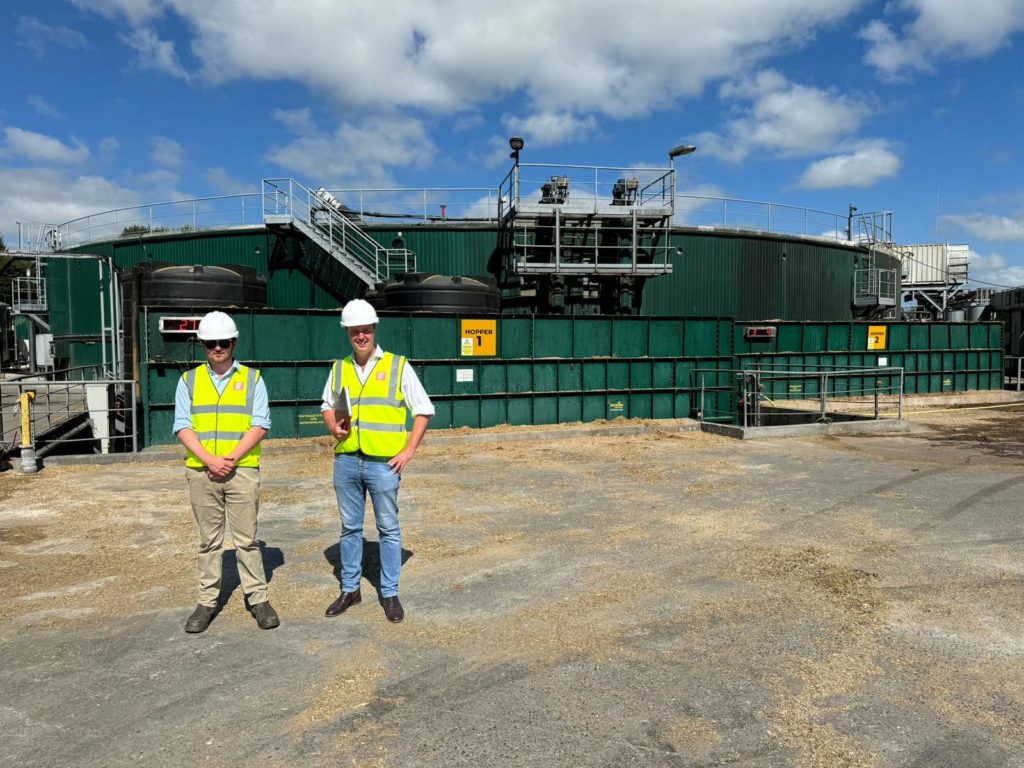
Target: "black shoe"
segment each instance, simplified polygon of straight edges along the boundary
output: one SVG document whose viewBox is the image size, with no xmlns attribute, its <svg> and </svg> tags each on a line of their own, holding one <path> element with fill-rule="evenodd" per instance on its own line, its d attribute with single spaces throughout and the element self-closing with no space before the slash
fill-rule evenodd
<svg viewBox="0 0 1024 768">
<path fill-rule="evenodd" d="M 333 602 L 328 607 L 325 612 L 325 616 L 330 617 L 339 615 L 352 606 L 361 602 L 361 591 L 358 589 L 352 592 L 342 592 L 340 596 Z"/>
<path fill-rule="evenodd" d="M 216 606 L 207 606 L 199 604 L 187 620 L 185 626 L 185 633 L 201 633 L 207 629 L 218 611 Z"/>
<path fill-rule="evenodd" d="M 383 606 L 386 617 L 389 622 L 396 623 L 401 622 L 404 617 L 404 610 L 397 595 L 396 596 L 383 598 Z"/>
<path fill-rule="evenodd" d="M 279 617 L 268 601 L 265 601 L 254 605 L 249 609 L 260 629 L 271 629 L 279 626 L 280 622 Z"/>
</svg>

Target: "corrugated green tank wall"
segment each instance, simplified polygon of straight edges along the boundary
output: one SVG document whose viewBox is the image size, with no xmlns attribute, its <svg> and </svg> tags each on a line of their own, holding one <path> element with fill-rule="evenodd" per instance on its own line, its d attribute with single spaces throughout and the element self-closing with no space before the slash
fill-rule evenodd
<svg viewBox="0 0 1024 768">
<path fill-rule="evenodd" d="M 643 316 L 734 317 L 745 320 L 853 320 L 851 304 L 853 272 L 865 259 L 864 251 L 856 248 L 785 237 L 738 232 L 707 232 L 683 227 L 672 231 L 673 274 L 648 280 L 644 290 Z M 119 268 L 127 269 L 147 259 L 178 264 L 239 264 L 250 266 L 267 275 L 269 306 L 280 309 L 335 309 L 340 302 L 296 265 L 272 262 L 277 236 L 259 226 L 241 231 L 167 233 L 134 236 L 88 246 L 77 250 L 112 256 Z M 366 231 L 383 246 L 392 247 L 398 239 L 416 254 L 418 271 L 457 275 L 486 275 L 498 241 L 498 227 L 450 223 L 387 225 L 365 224 Z M 98 333 L 98 305 L 93 285 L 77 265 L 55 262 L 48 269 L 48 282 L 53 298 L 55 334 Z"/>
</svg>

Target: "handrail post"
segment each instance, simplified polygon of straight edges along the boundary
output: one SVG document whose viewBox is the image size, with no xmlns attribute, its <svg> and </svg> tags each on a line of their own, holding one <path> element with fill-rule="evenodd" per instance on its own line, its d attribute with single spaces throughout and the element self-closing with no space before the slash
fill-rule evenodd
<svg viewBox="0 0 1024 768">
<path fill-rule="evenodd" d="M 900 367 L 900 382 L 898 402 L 898 418 L 902 420 L 903 416 L 904 387 L 904 368 Z"/>
<path fill-rule="evenodd" d="M 820 417 L 823 421 L 827 412 L 827 399 L 828 377 L 828 372 L 826 371 L 821 374 L 820 395 Z"/>
<path fill-rule="evenodd" d="M 32 420 L 30 403 L 35 399 L 35 392 L 30 390 L 22 393 L 20 399 L 22 436 L 20 453 L 21 461 L 20 471 L 24 474 L 32 474 L 38 472 L 38 466 L 31 433 Z"/>
<path fill-rule="evenodd" d="M 705 401 L 705 372 L 701 370 L 700 406 L 700 409 L 698 415 L 700 423 L 704 421 Z"/>
</svg>

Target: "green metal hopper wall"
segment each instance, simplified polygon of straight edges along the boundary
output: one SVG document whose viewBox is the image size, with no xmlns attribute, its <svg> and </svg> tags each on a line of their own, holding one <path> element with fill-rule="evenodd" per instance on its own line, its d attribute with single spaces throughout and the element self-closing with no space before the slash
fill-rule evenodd
<svg viewBox="0 0 1024 768">
<path fill-rule="evenodd" d="M 722 318 L 510 317 L 496 319 L 498 354 L 492 358 L 460 357 L 461 317 L 402 315 L 382 315 L 378 340 L 386 349 L 409 357 L 438 409 L 432 427 L 485 427 L 501 424 L 539 425 L 616 418 L 690 418 L 701 405 L 701 378 L 695 371 L 717 369 L 702 378 L 707 412 L 735 411 L 735 377 L 730 371 L 759 364 L 874 366 L 883 355 L 891 366 L 907 366 L 907 392 L 963 391 L 1002 388 L 1002 345 L 999 324 L 890 324 L 887 350 L 867 352 L 867 323 L 778 323 L 775 338 L 763 343 L 744 339 L 745 324 Z M 237 357 L 261 369 L 270 395 L 275 438 L 323 435 L 319 398 L 333 358 L 349 352 L 335 312 L 314 311 L 248 310 L 234 312 L 241 334 Z M 170 443 L 174 392 L 181 373 L 206 357 L 197 343 L 160 336 L 159 316 L 183 314 L 181 310 L 148 310 L 142 313 L 142 396 L 146 445 Z"/>
</svg>

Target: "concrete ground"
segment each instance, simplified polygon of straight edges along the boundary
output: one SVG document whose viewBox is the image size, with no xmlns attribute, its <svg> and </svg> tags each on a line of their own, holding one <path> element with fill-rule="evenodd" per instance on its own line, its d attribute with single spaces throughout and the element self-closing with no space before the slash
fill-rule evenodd
<svg viewBox="0 0 1024 768">
<path fill-rule="evenodd" d="M 562 766 L 1024 766 L 1024 559 L 1019 511 L 1024 477 L 1024 406 L 914 414 L 911 433 L 739 441 L 698 432 L 670 432 L 651 423 L 643 434 L 619 436 L 548 430 L 549 439 L 521 439 L 529 430 L 498 431 L 488 443 L 468 435 L 433 433 L 404 475 L 401 495 L 406 554 L 401 591 L 408 618 L 390 626 L 374 598 L 372 567 L 363 583 L 364 602 L 337 619 L 322 614 L 337 592 L 337 513 L 329 480 L 330 448 L 324 440 L 270 443 L 265 453 L 260 535 L 281 628 L 261 632 L 244 610 L 231 552 L 227 556 L 228 604 L 206 633 L 190 637 L 182 628 L 195 600 L 193 527 L 179 463 L 49 466 L 37 475 L 0 472 L 0 733 L 0 766 L 378 766 L 397 767 Z"/>
</svg>

